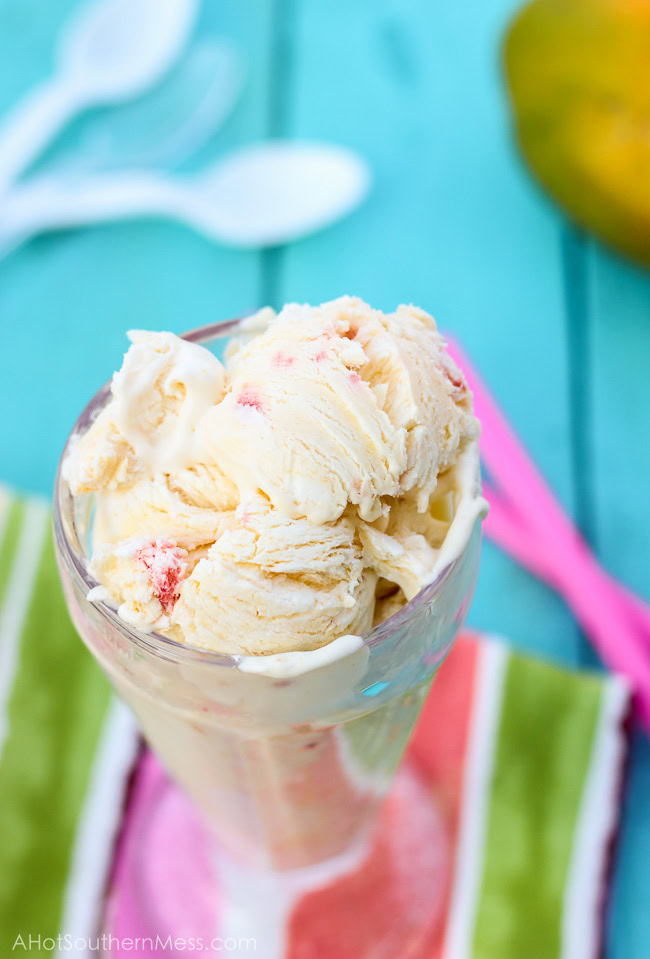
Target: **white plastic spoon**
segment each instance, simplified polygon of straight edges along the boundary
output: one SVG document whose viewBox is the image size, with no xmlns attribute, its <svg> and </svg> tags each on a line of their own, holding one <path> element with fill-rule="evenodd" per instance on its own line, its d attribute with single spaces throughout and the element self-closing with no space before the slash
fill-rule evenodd
<svg viewBox="0 0 650 959">
<path fill-rule="evenodd" d="M 197 0 L 99 0 L 83 9 L 64 31 L 59 47 L 58 68 L 55 75 L 21 101 L 6 119 L 0 132 L 0 195 L 43 149 L 68 120 L 79 111 L 91 106 L 126 100 L 143 91 L 160 77 L 179 53 L 193 24 L 197 8 Z"/>
<path fill-rule="evenodd" d="M 95 173 L 146 167 L 171 168 L 185 162 L 206 144 L 227 120 L 239 99 L 244 83 L 246 71 L 245 61 L 239 49 L 223 38 L 210 36 L 191 44 L 180 60 L 158 84 L 134 100 L 113 106 L 111 110 L 93 111 L 85 119 L 78 136 L 48 160 L 47 175 L 60 177 L 85 176 Z"/>
<path fill-rule="evenodd" d="M 213 240 L 233 247 L 252 248 L 280 245 L 311 233 L 345 216 L 361 202 L 370 187 L 370 172 L 364 160 L 351 150 L 327 144 L 284 141 L 269 141 L 240 150 L 193 178 L 182 179 L 138 171 L 129 173 L 96 175 L 70 182 L 43 176 L 14 189 L 0 206 L 0 253 L 4 253 L 29 236 L 41 232 L 133 217 L 163 216 L 183 221 Z"/>
</svg>

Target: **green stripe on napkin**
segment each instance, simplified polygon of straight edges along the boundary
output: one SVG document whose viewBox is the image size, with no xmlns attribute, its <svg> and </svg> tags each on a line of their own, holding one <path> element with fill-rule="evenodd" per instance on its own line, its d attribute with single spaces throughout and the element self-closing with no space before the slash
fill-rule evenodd
<svg viewBox="0 0 650 959">
<path fill-rule="evenodd" d="M 2 497 L 5 502 L 0 502 L 0 518 L 2 522 L 0 528 L 3 532 L 0 541 L 0 604 L 3 601 L 22 522 L 23 508 L 21 502 L 9 498 L 8 494 L 2 493 Z"/>
<path fill-rule="evenodd" d="M 499 640 L 479 637 L 459 641 L 435 682 L 415 736 L 420 758 L 433 749 L 423 737 L 428 726 L 430 738 L 440 726 L 435 700 L 445 703 L 447 723 L 467 723 L 467 735 L 455 748 L 455 763 L 445 756 L 446 776 L 454 786 L 452 809 L 457 808 L 454 868 L 446 927 L 439 948 L 433 950 L 430 959 L 594 959 L 601 945 L 603 906 L 612 841 L 620 814 L 620 792 L 627 741 L 625 722 L 631 699 L 625 683 L 615 676 L 569 671 L 514 652 Z M 464 669 L 445 670 L 461 657 Z M 462 780 L 454 772 L 458 765 L 462 768 Z"/>
<path fill-rule="evenodd" d="M 91 796 L 100 742 L 109 715 L 110 695 L 108 684 L 76 633 L 67 612 L 56 568 L 49 510 L 38 500 L 14 501 L 9 504 L 0 547 L 0 855 L 3 863 L 0 872 L 0 955 L 7 955 L 18 936 L 56 937 L 64 925 L 72 885 L 96 879 L 75 875 L 75 861 L 85 861 L 78 849 L 80 827 L 87 804 L 98 799 Z M 116 809 L 107 811 L 108 819 L 115 821 L 120 811 L 119 796 Z M 108 856 L 90 856 L 99 862 Z M 72 930 L 81 936 L 86 929 Z"/>
<path fill-rule="evenodd" d="M 503 692 L 498 743 L 492 775 L 492 791 L 487 822 L 482 894 L 475 927 L 474 955 L 516 959 L 535 956 L 543 942 L 544 955 L 560 955 L 562 909 L 570 855 L 604 687 L 602 681 L 583 676 L 579 682 L 573 674 L 513 653 L 509 659 Z M 512 922 L 515 911 L 526 918 L 524 922 Z"/>
</svg>

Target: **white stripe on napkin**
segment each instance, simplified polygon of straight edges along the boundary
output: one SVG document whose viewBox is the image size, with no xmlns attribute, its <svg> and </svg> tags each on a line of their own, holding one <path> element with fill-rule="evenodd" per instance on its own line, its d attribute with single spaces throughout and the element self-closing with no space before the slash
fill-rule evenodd
<svg viewBox="0 0 650 959">
<path fill-rule="evenodd" d="M 575 831 L 565 891 L 561 935 L 560 959 L 594 959 L 599 953 L 600 922 L 595 921 L 601 907 L 600 899 L 606 878 L 601 873 L 608 843 L 613 835 L 618 817 L 620 778 L 612 772 L 621 767 L 626 748 L 626 740 L 622 724 L 629 706 L 630 692 L 624 681 L 614 676 L 609 679 L 604 686 L 591 755 L 591 763 L 586 775 Z"/>
<path fill-rule="evenodd" d="M 112 697 L 103 726 L 90 774 L 88 788 L 79 820 L 65 893 L 61 929 L 64 954 L 71 955 L 66 943 L 81 939 L 87 943 L 98 933 L 105 888 L 115 843 L 123 812 L 126 782 L 138 753 L 139 737 L 137 725 L 129 709 L 119 700 Z M 78 955 L 97 955 L 86 950 Z"/>
<path fill-rule="evenodd" d="M 9 514 L 9 507 L 12 500 L 7 491 L 0 485 L 0 547 L 3 541 Z"/>
<path fill-rule="evenodd" d="M 481 643 L 474 686 L 467 751 L 463 779 L 463 790 L 454 878 L 452 887 L 446 935 L 442 954 L 445 959 L 471 959 L 476 912 L 481 885 L 488 807 L 491 795 L 490 785 L 493 772 L 501 712 L 503 689 L 509 656 L 509 652 L 503 642 L 495 641 Z"/>
</svg>

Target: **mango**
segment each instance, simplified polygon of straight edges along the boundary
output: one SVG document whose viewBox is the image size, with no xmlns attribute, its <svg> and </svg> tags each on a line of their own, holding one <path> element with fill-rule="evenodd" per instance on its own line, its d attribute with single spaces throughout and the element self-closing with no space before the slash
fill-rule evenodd
<svg viewBox="0 0 650 959">
<path fill-rule="evenodd" d="M 518 13 L 508 29 L 504 47 L 504 61 L 517 138 L 523 155 L 540 182 L 577 223 L 619 251 L 644 264 L 650 266 L 650 0 L 533 0 Z"/>
</svg>

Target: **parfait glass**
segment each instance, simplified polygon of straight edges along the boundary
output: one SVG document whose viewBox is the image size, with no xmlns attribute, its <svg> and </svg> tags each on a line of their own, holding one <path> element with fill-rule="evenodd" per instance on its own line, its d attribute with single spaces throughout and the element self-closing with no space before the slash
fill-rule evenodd
<svg viewBox="0 0 650 959">
<path fill-rule="evenodd" d="M 86 599 L 95 584 L 88 571 L 94 497 L 73 497 L 59 468 L 55 487 L 54 517 L 57 560 L 69 609 L 79 635 L 137 718 L 144 737 L 170 777 L 165 792 L 152 794 L 140 831 L 128 881 L 137 894 L 136 931 L 166 942 L 200 940 L 203 952 L 255 955 L 259 959 L 399 959 L 420 956 L 434 933 L 449 876 L 449 850 L 442 822 L 429 788 L 407 764 L 397 769 L 432 679 L 463 624 L 475 589 L 480 553 L 480 513 L 476 516 L 458 554 L 416 597 L 357 642 L 343 640 L 307 668 L 273 669 L 273 657 L 242 658 L 198 650 L 158 633 L 144 633 L 129 627 L 109 604 Z M 185 336 L 220 354 L 241 323 L 237 320 L 198 329 Z M 110 397 L 106 385 L 83 411 L 72 433 L 83 432 Z M 192 901 L 187 916 L 179 915 L 178 902 Z"/>
</svg>

